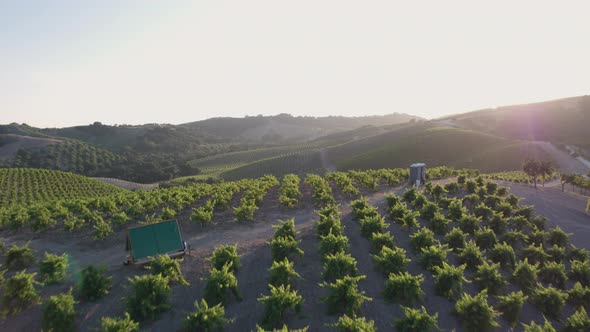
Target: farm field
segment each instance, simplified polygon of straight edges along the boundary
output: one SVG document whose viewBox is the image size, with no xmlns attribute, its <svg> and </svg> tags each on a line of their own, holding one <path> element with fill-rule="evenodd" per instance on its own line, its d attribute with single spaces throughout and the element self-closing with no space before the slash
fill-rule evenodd
<svg viewBox="0 0 590 332">
<path fill-rule="evenodd" d="M 349 314 L 372 321 L 378 331 L 396 330 L 392 324 L 405 316 L 402 305 L 418 309 L 424 307 L 441 329 L 464 331 L 486 329 L 455 312 L 456 303 L 478 305 L 461 294 L 477 295 L 484 288 L 488 288 L 487 303 L 494 308 L 490 312 L 496 330 L 508 330 L 510 324 L 502 314 L 504 308 L 496 295 L 528 296 L 517 319 L 516 330 L 522 330 L 522 323 L 544 324 L 544 316 L 558 330 L 566 326 L 581 300 L 573 290 L 588 287 L 588 275 L 581 272 L 588 263 L 588 253 L 574 248 L 589 249 L 590 218 L 585 209 L 586 198 L 554 188 L 532 189 L 529 185 L 499 182 L 500 186 L 472 176 L 478 173 L 444 169 L 430 169 L 430 178 L 445 178 L 415 192 L 406 186 L 407 170 L 386 170 L 279 178 L 269 177 L 210 185 L 204 184 L 134 193 L 117 194 L 114 208 L 103 198 L 88 198 L 82 202 L 99 221 L 73 210 L 69 212 L 83 221 L 69 232 L 65 222 L 69 217 L 55 217 L 58 224 L 33 232 L 27 222 L 16 228 L 3 218 L 1 235 L 7 247 L 28 244 L 39 262 L 45 253 L 68 254 L 69 268 L 64 280 L 56 284 L 35 285 L 43 303 L 52 295 L 64 293 L 77 284 L 80 270 L 90 264 L 106 266 L 106 275 L 113 277 L 110 292 L 96 301 L 78 298 L 79 288 L 74 291 L 77 330 L 90 331 L 100 327 L 100 317 L 122 317 L 126 310 L 125 301 L 134 293 L 129 277 L 151 275 L 151 271 L 139 266 L 123 266 L 126 227 L 141 221 L 149 222 L 173 218 L 179 221 L 184 239 L 192 249 L 179 264 L 188 286 L 176 281 L 170 281 L 170 308 L 151 318 L 136 318 L 142 330 L 166 331 L 180 329 L 187 315 L 195 310 L 194 303 L 208 297 L 207 284 L 213 273 L 211 257 L 216 247 L 236 245 L 240 265 L 229 274 L 236 276 L 238 295 L 224 294 L 223 305 L 226 317 L 234 320 L 223 324 L 228 331 L 255 331 L 258 325 L 286 325 L 291 329 L 308 327 L 310 331 L 337 330 L 334 326 L 344 312 L 331 312 L 330 300 L 322 301 L 339 279 L 357 287 L 357 305 L 343 306 Z M 286 281 L 303 301 L 290 307 L 279 321 L 265 319 L 265 307 L 261 298 L 269 295 L 270 267 L 286 256 L 301 278 L 293 277 Z M 0 321 L 1 330 L 40 330 L 44 305 L 32 304 Z M 537 282 L 528 288 L 511 277 L 525 258 L 538 268 Z M 437 277 L 467 263 L 462 286 L 449 293 Z M 387 291 L 403 280 L 390 276 L 406 273 L 408 280 L 416 280 L 422 293 L 416 295 Z M 497 261 L 499 275 L 477 270 L 477 257 L 493 267 Z M 396 257 L 410 259 L 405 263 L 389 265 L 374 257 Z M 514 249 L 515 261 L 495 253 L 505 253 L 504 240 Z M 542 302 L 548 295 L 560 298 L 557 307 L 542 306 Z M 341 250 L 327 249 L 332 237 L 343 244 Z M 40 277 L 39 263 L 34 263 L 26 270 Z M 279 251 L 281 240 L 295 245 L 288 251 Z M 10 268 L 3 277 L 7 280 L 15 275 L 19 269 Z M 292 220 L 295 232 L 279 220 Z M 326 270 L 328 260 L 341 269 Z M 111 226 L 110 232 L 102 232 L 104 224 Z M 120 212 L 126 212 L 129 218 L 122 221 Z M 142 205 L 143 212 L 131 215 Z"/>
</svg>

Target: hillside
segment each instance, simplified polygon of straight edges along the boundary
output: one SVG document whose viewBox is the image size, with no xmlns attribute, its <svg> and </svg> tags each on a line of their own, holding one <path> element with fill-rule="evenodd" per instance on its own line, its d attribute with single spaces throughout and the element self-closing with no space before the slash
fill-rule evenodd
<svg viewBox="0 0 590 332">
<path fill-rule="evenodd" d="M 22 204 L 26 205 L 43 202 L 44 203 L 58 200 L 105 196 L 125 192 L 124 190 L 112 185 L 108 184 L 89 178 L 71 173 L 38 169 L 14 168 L 7 169 L 3 167 L 0 171 L 0 208 L 15 205 Z"/>
<path fill-rule="evenodd" d="M 590 96 L 581 96 L 569 98 L 543 102 L 520 105 L 506 106 L 455 115 L 445 118 L 453 121 L 461 127 L 494 134 L 500 136 L 518 139 L 534 140 L 575 145 L 590 149 L 590 100 Z"/>
</svg>

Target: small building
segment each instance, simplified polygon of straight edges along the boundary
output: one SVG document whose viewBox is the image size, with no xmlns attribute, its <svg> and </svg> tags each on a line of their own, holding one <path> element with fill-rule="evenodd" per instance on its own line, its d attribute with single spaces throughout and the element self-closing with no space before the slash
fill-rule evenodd
<svg viewBox="0 0 590 332">
<path fill-rule="evenodd" d="M 426 164 L 422 163 L 417 163 L 410 165 L 409 180 L 410 185 L 421 186 L 419 185 L 424 185 L 426 182 Z"/>
<path fill-rule="evenodd" d="M 180 256 L 185 254 L 187 247 L 186 243 L 182 241 L 179 225 L 176 220 L 169 220 L 167 221 L 128 228 L 126 242 L 126 250 L 130 251 L 126 263 L 141 264 L 149 262 L 151 258 L 160 255 L 166 254 L 172 257 Z"/>
</svg>

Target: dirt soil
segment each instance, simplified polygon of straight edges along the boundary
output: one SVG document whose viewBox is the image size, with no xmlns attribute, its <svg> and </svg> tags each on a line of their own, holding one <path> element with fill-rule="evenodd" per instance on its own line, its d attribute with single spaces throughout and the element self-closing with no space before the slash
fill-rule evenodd
<svg viewBox="0 0 590 332">
<path fill-rule="evenodd" d="M 268 193 L 253 223 L 235 223 L 231 211 L 215 212 L 214 225 L 202 227 L 189 221 L 190 208 L 178 216 L 184 238 L 192 248 L 180 266 L 190 286 L 172 285 L 172 301 L 173 309 L 165 313 L 156 321 L 142 322 L 142 330 L 157 331 L 173 331 L 178 329 L 187 312 L 192 311 L 194 302 L 202 297 L 210 264 L 207 259 L 215 247 L 224 244 L 238 244 L 242 267 L 236 274 L 243 301 L 233 299 L 226 307 L 226 315 L 235 320 L 227 326 L 227 331 L 252 331 L 262 318 L 263 306 L 256 300 L 262 294 L 268 294 L 267 284 L 268 270 L 272 262 L 270 248 L 267 243 L 275 232 L 271 225 L 282 219 L 294 218 L 305 255 L 295 260 L 295 268 L 304 279 L 297 282 L 296 287 L 305 300 L 302 316 L 288 313 L 286 322 L 290 328 L 310 327 L 309 331 L 332 330 L 325 325 L 334 323 L 339 317 L 326 315 L 326 306 L 319 300 L 327 293 L 318 285 L 322 281 L 318 239 L 315 235 L 314 225 L 317 219 L 311 199 L 311 188 L 302 183 L 303 198 L 295 209 L 279 208 L 278 191 L 275 187 Z M 77 280 L 75 271 L 89 264 L 105 265 L 113 279 L 113 290 L 105 298 L 95 303 L 81 303 L 75 308 L 79 313 L 79 327 L 81 331 L 93 331 L 98 325 L 101 316 L 122 316 L 124 312 L 124 298 L 129 292 L 127 279 L 135 275 L 149 273 L 140 266 L 122 266 L 125 255 L 125 232 L 121 229 L 105 241 L 93 241 L 90 230 L 74 233 L 55 230 L 38 234 L 32 233 L 2 234 L 7 245 L 15 243 L 21 245 L 28 241 L 40 259 L 44 252 L 58 253 L 67 252 L 70 256 L 71 273 L 68 281 L 61 285 L 40 288 L 42 298 L 61 292 L 66 292 Z M 362 315 L 374 321 L 379 331 L 390 331 L 392 321 L 403 313 L 399 305 L 386 302 L 381 294 L 385 278 L 375 270 L 370 255 L 370 242 L 361 236 L 358 224 L 351 219 L 349 201 L 334 187 L 334 195 L 341 204 L 342 219 L 350 244 L 350 252 L 356 259 L 361 273 L 368 277 L 358 284 L 360 289 L 373 299 L 362 306 Z M 549 226 L 558 225 L 567 232 L 573 233 L 570 241 L 578 247 L 590 248 L 590 215 L 584 212 L 586 198 L 570 193 L 563 193 L 557 188 L 534 189 L 526 185 L 504 184 L 510 187 L 512 193 L 524 197 L 523 204 L 535 204 L 537 213 L 549 217 Z M 414 258 L 407 269 L 413 274 L 423 274 L 425 279 L 423 286 L 426 296 L 423 304 L 430 313 L 439 312 L 439 326 L 446 330 L 462 330 L 457 317 L 451 314 L 453 303 L 435 295 L 432 275 L 418 266 Z M 41 305 L 34 305 L 20 314 L 0 321 L 0 331 L 40 331 Z M 385 194 L 391 192 L 402 193 L 403 187 L 391 188 L 383 187 L 379 192 L 364 191 L 365 197 L 385 215 Z M 408 231 L 393 223 L 388 227 L 397 245 L 406 249 L 409 255 L 415 258 L 409 246 Z M 543 318 L 539 311 L 530 304 L 525 304 L 520 321 L 543 323 Z M 474 295 L 477 291 L 476 284 L 465 284 L 465 291 Z M 500 319 L 500 331 L 509 329 L 504 321 Z M 565 306 L 564 318 L 572 312 L 572 307 Z M 237 194 L 230 206 L 237 206 L 239 199 Z M 39 271 L 36 263 L 29 271 Z M 456 257 L 451 253 L 448 260 L 455 261 Z M 555 328 L 561 327 L 559 322 L 553 321 Z M 203 203 L 202 199 L 192 205 L 196 206 Z M 473 279 L 472 275 L 467 272 L 467 279 Z M 496 301 L 490 297 L 490 304 Z"/>
</svg>

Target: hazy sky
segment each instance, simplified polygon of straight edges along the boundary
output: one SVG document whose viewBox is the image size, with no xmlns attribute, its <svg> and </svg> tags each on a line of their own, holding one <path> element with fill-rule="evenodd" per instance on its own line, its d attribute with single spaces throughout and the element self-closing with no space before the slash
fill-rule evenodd
<svg viewBox="0 0 590 332">
<path fill-rule="evenodd" d="M 590 93 L 590 1 L 528 1 L 520 0 L 498 1 L 368 1 L 275 0 L 149 1 L 100 0 L 90 1 L 0 0 L 0 123 L 23 122 L 37 126 L 65 126 L 95 122 L 140 124 L 152 122 L 179 123 L 212 117 L 286 113 L 297 115 L 368 115 L 404 112 L 431 118 L 446 114 L 516 103 L 529 102 Z"/>
</svg>

